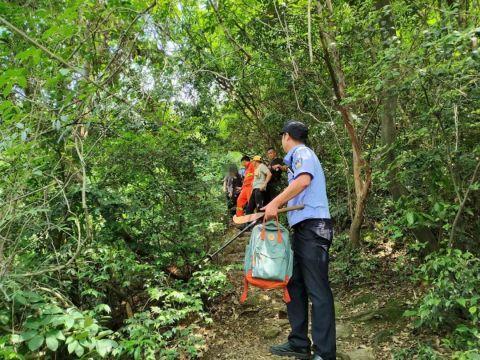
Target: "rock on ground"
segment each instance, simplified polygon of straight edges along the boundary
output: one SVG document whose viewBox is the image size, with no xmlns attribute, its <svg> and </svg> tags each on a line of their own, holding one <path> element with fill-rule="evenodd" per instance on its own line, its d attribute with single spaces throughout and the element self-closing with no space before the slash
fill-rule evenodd
<svg viewBox="0 0 480 360">
<path fill-rule="evenodd" d="M 371 348 L 361 348 L 363 349 L 352 350 L 354 351 L 347 352 L 348 359 L 351 360 L 375 360 L 375 357 Z"/>
</svg>

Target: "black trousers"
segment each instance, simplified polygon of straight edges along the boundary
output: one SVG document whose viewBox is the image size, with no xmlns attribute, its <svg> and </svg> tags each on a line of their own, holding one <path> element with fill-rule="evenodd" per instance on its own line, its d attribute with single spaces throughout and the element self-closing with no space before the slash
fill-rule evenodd
<svg viewBox="0 0 480 360">
<path fill-rule="evenodd" d="M 248 214 L 252 214 L 255 210 L 255 209 L 259 210 L 261 208 L 265 205 L 265 202 L 266 192 L 259 189 L 253 189 L 251 196 L 247 205 L 245 209 L 245 213 Z"/>
<path fill-rule="evenodd" d="M 310 340 L 308 336 L 308 300 L 312 301 L 312 338 L 316 353 L 320 355 L 324 360 L 336 360 L 336 352 L 335 316 L 333 297 L 328 278 L 328 271 L 329 257 L 328 252 L 333 236 L 333 231 L 330 219 L 309 219 L 293 226 L 294 232 L 292 246 L 294 253 L 294 259 L 293 274 L 288 285 L 291 301 L 287 306 L 288 317 L 291 327 L 291 332 L 288 339 L 291 344 L 297 347 L 310 347 Z"/>
<path fill-rule="evenodd" d="M 227 204 L 227 209 L 230 216 L 231 216 L 235 215 L 236 209 L 236 205 L 239 194 L 240 193 L 234 193 L 231 198 L 228 194 L 226 194 Z"/>
<path fill-rule="evenodd" d="M 265 204 L 267 204 L 277 196 L 281 192 L 282 188 L 282 184 L 279 182 L 274 182 L 270 181 L 267 185 L 266 192 Z"/>
</svg>

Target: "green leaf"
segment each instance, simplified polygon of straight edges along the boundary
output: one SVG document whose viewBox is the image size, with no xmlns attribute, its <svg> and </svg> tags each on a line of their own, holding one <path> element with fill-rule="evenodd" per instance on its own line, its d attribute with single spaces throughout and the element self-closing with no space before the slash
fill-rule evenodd
<svg viewBox="0 0 480 360">
<path fill-rule="evenodd" d="M 10 341 L 14 344 L 20 343 L 24 341 L 22 337 L 21 336 L 17 334 L 13 334 L 11 337 Z"/>
<path fill-rule="evenodd" d="M 79 344 L 77 340 L 76 340 L 72 342 L 68 345 L 67 349 L 69 354 L 73 353 L 76 349 Z"/>
<path fill-rule="evenodd" d="M 84 349 L 79 343 L 75 350 L 75 355 L 76 353 L 77 357 L 81 357 L 84 353 Z"/>
<path fill-rule="evenodd" d="M 470 189 L 473 190 L 479 190 L 480 188 L 480 182 L 474 182 L 476 183 L 472 183 L 470 186 Z"/>
<path fill-rule="evenodd" d="M 96 345 L 96 349 L 98 353 L 101 357 L 105 357 L 112 349 L 113 348 L 117 346 L 117 344 L 115 341 L 107 339 L 101 339 L 103 340 L 99 340 Z"/>
<path fill-rule="evenodd" d="M 112 313 L 111 312 L 111 308 L 106 304 L 101 304 L 97 305 L 95 309 L 99 312 L 102 311 L 108 314 Z"/>
<path fill-rule="evenodd" d="M 35 336 L 39 334 L 38 333 L 37 331 L 25 331 L 27 332 L 22 332 L 20 335 L 23 341 L 27 341 L 31 339 Z"/>
<path fill-rule="evenodd" d="M 59 343 L 56 337 L 54 336 L 50 336 L 46 338 L 46 344 L 47 346 L 50 350 L 55 352 L 58 349 Z"/>
<path fill-rule="evenodd" d="M 135 350 L 134 355 L 134 359 L 140 359 L 141 357 L 141 347 L 137 347 Z"/>
<path fill-rule="evenodd" d="M 56 338 L 60 340 L 65 341 L 65 337 L 63 333 L 60 331 L 58 331 L 55 336 L 56 336 Z"/>
<path fill-rule="evenodd" d="M 477 311 L 477 307 L 475 306 L 473 306 L 469 308 L 469 310 L 470 314 L 474 315 Z"/>
<path fill-rule="evenodd" d="M 413 310 L 406 310 L 405 312 L 404 310 L 403 316 L 406 317 L 411 317 L 417 315 L 417 312 Z"/>
<path fill-rule="evenodd" d="M 71 328 L 72 327 L 73 327 L 75 321 L 73 317 L 69 316 L 68 315 L 65 319 L 65 323 L 64 323 L 67 330 Z"/>
<path fill-rule="evenodd" d="M 15 302 L 16 302 L 22 305 L 26 305 L 27 304 L 27 300 L 25 298 L 21 293 L 16 293 L 18 294 L 15 294 L 13 298 Z"/>
<path fill-rule="evenodd" d="M 93 318 L 89 317 L 91 316 L 86 316 L 84 320 L 84 327 L 88 327 L 93 324 Z"/>
<path fill-rule="evenodd" d="M 94 338 L 90 340 L 81 340 L 80 343 L 84 348 L 88 348 L 90 352 L 95 346 L 96 342 Z"/>
<path fill-rule="evenodd" d="M 44 337 L 41 335 L 35 335 L 28 343 L 28 347 L 30 350 L 31 351 L 35 351 L 40 348 L 43 344 L 44 340 Z"/>
<path fill-rule="evenodd" d="M 414 224 L 414 213 L 410 212 L 407 212 L 406 216 L 407 220 L 407 221 L 410 226 Z"/>
</svg>

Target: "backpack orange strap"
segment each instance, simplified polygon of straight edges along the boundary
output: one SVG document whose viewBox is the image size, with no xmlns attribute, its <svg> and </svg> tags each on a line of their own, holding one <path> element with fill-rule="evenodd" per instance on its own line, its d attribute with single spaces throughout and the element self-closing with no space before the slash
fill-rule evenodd
<svg viewBox="0 0 480 360">
<path fill-rule="evenodd" d="M 288 290 L 287 285 L 288 287 L 289 277 L 287 274 L 285 277 L 285 283 L 284 290 L 283 299 L 285 303 L 289 303 L 291 300 Z"/>
<path fill-rule="evenodd" d="M 240 303 L 244 303 L 246 301 L 248 292 L 248 282 L 246 276 L 244 276 L 244 289 L 242 294 L 240 298 Z"/>
<path fill-rule="evenodd" d="M 284 288 L 283 299 L 285 303 L 289 303 L 291 300 L 287 287 L 286 285 Z"/>
</svg>

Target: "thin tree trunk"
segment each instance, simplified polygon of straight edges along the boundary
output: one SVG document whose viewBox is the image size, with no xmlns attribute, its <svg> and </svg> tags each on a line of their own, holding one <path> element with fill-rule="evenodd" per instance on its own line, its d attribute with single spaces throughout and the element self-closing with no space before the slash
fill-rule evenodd
<svg viewBox="0 0 480 360">
<path fill-rule="evenodd" d="M 389 166 L 394 162 L 396 157 L 393 147 L 397 136 L 395 119 L 396 117 L 397 99 L 397 95 L 394 89 L 395 85 L 391 79 L 387 79 L 380 95 L 382 100 L 379 112 L 381 123 L 381 136 L 383 144 L 385 144 L 387 148 L 384 158 L 384 167 L 387 172 L 388 186 L 390 192 L 395 200 L 399 198 L 404 193 L 401 184 L 398 180 L 398 170 L 394 167 L 388 170 Z M 389 38 L 395 35 L 394 23 L 390 11 L 383 11 L 380 19 L 381 27 L 381 37 L 386 49 Z M 376 5 L 377 10 L 381 10 L 390 5 L 390 0 L 377 0 Z"/>
<path fill-rule="evenodd" d="M 326 24 L 322 24 L 319 32 L 322 49 L 324 53 L 323 57 L 329 74 L 336 100 L 337 107 L 340 112 L 352 146 L 353 162 L 354 185 L 356 198 L 355 213 L 350 228 L 350 239 L 352 247 L 359 247 L 361 243 L 361 227 L 363 223 L 366 203 L 371 185 L 371 170 L 369 162 L 363 158 L 362 145 L 359 137 L 354 126 L 352 110 L 349 107 L 342 104 L 345 94 L 346 85 L 344 73 L 341 65 L 340 56 L 332 37 L 325 29 L 326 26 L 332 30 L 334 24 L 328 19 Z M 326 0 L 327 17 L 331 19 L 333 12 L 332 1 Z M 318 12 L 320 19 L 324 19 L 322 0 L 317 1 Z"/>
</svg>

